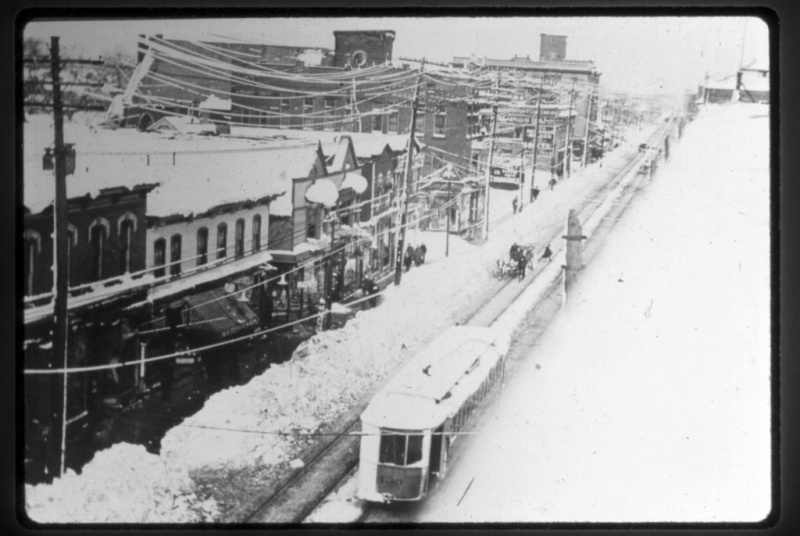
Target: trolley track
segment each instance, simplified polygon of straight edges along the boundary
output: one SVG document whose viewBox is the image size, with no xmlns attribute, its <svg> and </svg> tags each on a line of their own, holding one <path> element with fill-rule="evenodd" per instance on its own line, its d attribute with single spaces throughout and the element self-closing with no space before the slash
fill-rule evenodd
<svg viewBox="0 0 800 536">
<path fill-rule="evenodd" d="M 327 428 L 332 439 L 319 442 L 302 455 L 303 467 L 294 470 L 263 493 L 254 497 L 229 514 L 225 522 L 279 525 L 300 523 L 331 493 L 344 482 L 355 475 L 360 441 L 360 426 L 359 417 L 370 401 L 368 396 Z M 512 372 L 523 357 L 521 349 L 534 343 L 550 324 L 562 303 L 563 271 L 547 289 L 542 298 L 527 314 L 522 323 L 524 330 L 518 330 L 507 361 L 508 372 Z M 598 210 L 607 195 L 613 191 L 644 158 L 642 154 L 636 154 L 612 171 L 610 179 L 591 194 L 578 209 L 582 219 Z M 544 266 L 525 278 L 525 284 L 516 286 L 511 294 L 504 297 L 508 304 L 512 303 L 543 270 Z M 488 303 L 484 302 L 464 314 L 461 324 L 469 324 Z M 364 505 L 362 513 L 354 522 L 372 522 L 375 510 Z M 512 279 L 498 282 L 492 288 L 494 296 L 514 283 Z M 457 442 L 451 457 L 454 463 L 465 442 Z M 553 242 L 560 233 L 561 224 L 548 237 L 545 243 Z M 667 130 L 663 125 L 651 139 L 661 139 Z M 502 308 L 487 324 L 483 319 L 480 324 L 490 325 L 506 308 Z M 633 194 L 630 183 L 623 190 L 623 194 L 629 193 L 628 200 Z M 497 390 L 487 402 L 488 407 L 501 390 Z"/>
</svg>

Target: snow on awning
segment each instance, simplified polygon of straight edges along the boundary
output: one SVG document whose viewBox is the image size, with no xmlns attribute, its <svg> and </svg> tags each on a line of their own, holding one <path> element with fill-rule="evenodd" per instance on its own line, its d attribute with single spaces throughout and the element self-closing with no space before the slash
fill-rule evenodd
<svg viewBox="0 0 800 536">
<path fill-rule="evenodd" d="M 197 108 L 204 110 L 227 111 L 231 111 L 232 103 L 231 99 L 222 99 L 211 93 L 208 98 L 199 104 Z"/>
<path fill-rule="evenodd" d="M 321 204 L 329 208 L 335 205 L 339 196 L 337 185 L 332 180 L 323 178 L 321 179 L 317 179 L 306 191 L 305 197 L 308 202 Z"/>
<path fill-rule="evenodd" d="M 359 173 L 354 171 L 348 171 L 346 174 L 341 186 L 343 188 L 350 188 L 357 194 L 363 193 L 368 188 L 368 183 L 365 177 Z"/>
<path fill-rule="evenodd" d="M 272 260 L 272 256 L 265 251 L 232 262 L 208 269 L 192 275 L 186 275 L 174 281 L 167 282 L 152 288 L 148 294 L 148 301 L 157 301 L 193 288 L 199 285 L 229 277 L 263 264 L 269 267 L 268 263 Z"/>
<path fill-rule="evenodd" d="M 222 338 L 232 335 L 257 325 L 259 319 L 247 301 L 238 300 L 236 295 L 227 294 L 224 289 L 213 289 L 183 298 L 189 307 L 189 329 L 209 333 Z"/>
</svg>

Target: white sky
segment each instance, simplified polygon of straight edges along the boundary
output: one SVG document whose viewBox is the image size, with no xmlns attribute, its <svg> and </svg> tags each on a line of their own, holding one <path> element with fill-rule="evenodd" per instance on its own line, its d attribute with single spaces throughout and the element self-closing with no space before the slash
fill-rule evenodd
<svg viewBox="0 0 800 536">
<path fill-rule="evenodd" d="M 766 66 L 769 59 L 768 27 L 761 19 L 736 17 L 686 17 L 520 17 L 398 18 L 297 18 L 110 20 L 32 22 L 25 28 L 24 35 L 48 40 L 53 35 L 59 36 L 64 53 L 96 56 L 122 50 L 134 55 L 137 35 L 161 33 L 167 38 L 231 40 L 244 39 L 273 44 L 334 48 L 333 30 L 384 29 L 397 31 L 393 57 L 424 57 L 433 61 L 451 61 L 454 57 L 475 54 L 479 57 L 509 59 L 516 55 L 538 59 L 540 33 L 567 35 L 567 60 L 593 60 L 602 74 L 601 82 L 608 87 L 637 89 L 662 87 L 672 89 L 697 85 L 707 71 L 712 77 L 733 75 L 743 58 L 745 64 L 752 62 Z M 743 35 L 745 44 L 742 59 Z"/>
</svg>

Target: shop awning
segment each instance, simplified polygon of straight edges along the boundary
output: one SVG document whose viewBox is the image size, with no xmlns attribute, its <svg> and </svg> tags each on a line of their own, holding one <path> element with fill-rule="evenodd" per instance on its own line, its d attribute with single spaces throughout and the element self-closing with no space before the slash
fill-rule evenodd
<svg viewBox="0 0 800 536">
<path fill-rule="evenodd" d="M 190 329 L 207 333 L 223 338 L 233 335 L 256 326 L 258 322 L 258 316 L 252 309 L 248 301 L 241 301 L 241 293 L 229 294 L 222 288 L 201 292 L 183 299 L 189 309 L 189 321 Z"/>
</svg>

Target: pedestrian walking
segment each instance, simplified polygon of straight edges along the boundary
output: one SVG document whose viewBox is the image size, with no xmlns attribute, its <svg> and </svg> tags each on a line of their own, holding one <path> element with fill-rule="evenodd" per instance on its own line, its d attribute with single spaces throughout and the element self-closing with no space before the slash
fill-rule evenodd
<svg viewBox="0 0 800 536">
<path fill-rule="evenodd" d="M 552 176 L 549 182 L 550 190 L 553 190 L 556 183 L 556 179 L 553 177 Z"/>
<path fill-rule="evenodd" d="M 414 249 L 410 244 L 406 250 L 404 259 L 405 271 L 409 271 L 413 263 L 414 259 Z"/>
<path fill-rule="evenodd" d="M 373 279 L 369 278 L 364 278 L 362 282 L 362 289 L 365 296 L 371 296 L 367 301 L 370 307 L 375 307 L 377 304 L 377 299 L 378 287 L 376 283 Z"/>
<path fill-rule="evenodd" d="M 512 201 L 513 213 L 516 214 L 518 209 L 518 201 L 517 197 L 514 197 Z"/>
<path fill-rule="evenodd" d="M 423 264 L 424 260 L 424 254 L 423 254 L 420 246 L 417 246 L 414 251 L 414 262 L 416 266 L 420 266 Z"/>
<path fill-rule="evenodd" d="M 526 272 L 526 268 L 528 260 L 524 252 L 520 251 L 517 256 L 516 263 L 517 261 L 517 267 L 519 279 L 521 282 L 525 278 Z"/>
<path fill-rule="evenodd" d="M 540 256 L 540 261 L 545 259 L 548 263 L 550 261 L 552 256 L 552 252 L 550 248 L 550 247 L 549 243 L 545 248 L 545 249 L 541 257 Z"/>
</svg>

